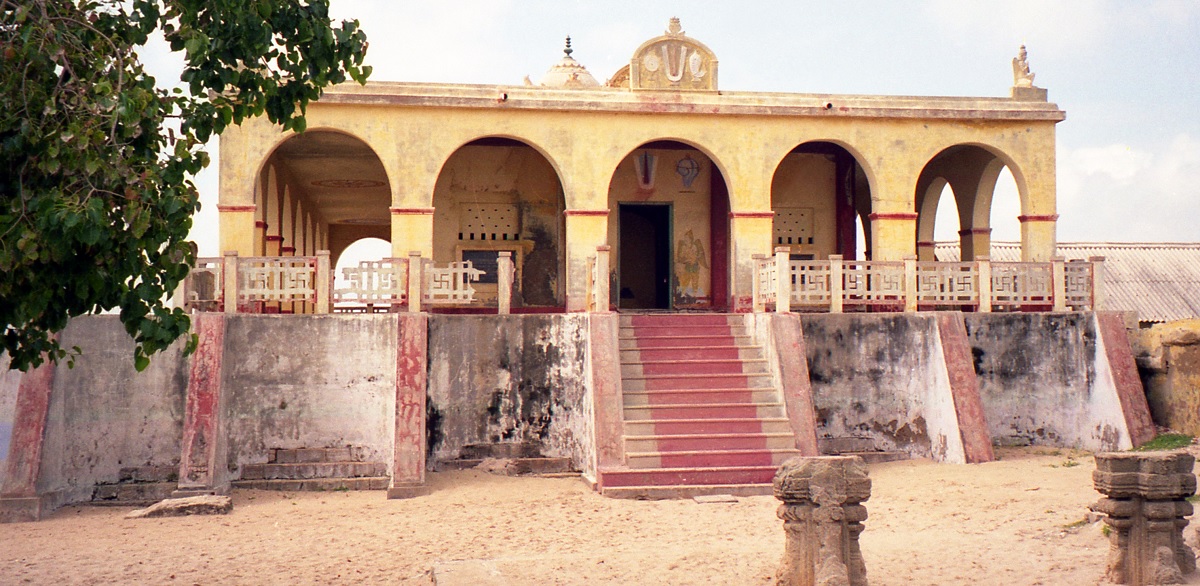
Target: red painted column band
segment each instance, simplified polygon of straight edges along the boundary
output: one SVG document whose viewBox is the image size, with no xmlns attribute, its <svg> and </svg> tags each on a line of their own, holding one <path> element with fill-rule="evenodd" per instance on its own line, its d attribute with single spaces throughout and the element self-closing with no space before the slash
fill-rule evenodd
<svg viewBox="0 0 1200 586">
<path fill-rule="evenodd" d="M 220 431 L 220 404 L 225 325 L 225 316 L 221 313 L 200 312 L 193 316 L 193 328 L 198 338 L 198 345 L 191 359 L 185 408 L 179 487 L 181 491 L 206 491 L 214 489 L 218 438 Z"/>
<path fill-rule="evenodd" d="M 22 374 L 19 384 L 15 408 L 15 413 L 4 482 L 0 489 L 0 498 L 25 498 L 36 497 L 36 483 L 40 474 L 41 458 L 51 394 L 56 367 L 54 363 L 45 360 L 40 366 Z"/>
<path fill-rule="evenodd" d="M 812 389 L 807 360 L 807 351 L 803 333 L 802 323 L 799 316 L 787 314 L 774 314 L 770 317 L 779 365 L 782 391 L 785 403 L 786 412 L 795 436 L 796 448 L 802 456 L 813 457 L 820 455 L 817 438 L 815 408 L 812 395 Z"/>
<path fill-rule="evenodd" d="M 1096 312 L 1097 326 L 1104 345 L 1107 358 L 1132 444 L 1135 448 L 1155 438 L 1156 429 L 1151 417 L 1146 397 L 1126 331 L 1123 316 L 1118 312 Z"/>
<path fill-rule="evenodd" d="M 957 312 L 937 312 L 937 323 L 955 411 L 966 463 L 980 463 L 994 461 L 994 452 L 979 389 L 978 378 L 974 369 L 974 359 L 962 314 Z"/>
<path fill-rule="evenodd" d="M 388 491 L 388 498 L 406 498 L 425 494 L 426 438 L 427 335 L 428 329 L 428 316 L 423 313 L 398 314 L 397 334 L 396 384 L 394 459 L 391 486 Z"/>
</svg>

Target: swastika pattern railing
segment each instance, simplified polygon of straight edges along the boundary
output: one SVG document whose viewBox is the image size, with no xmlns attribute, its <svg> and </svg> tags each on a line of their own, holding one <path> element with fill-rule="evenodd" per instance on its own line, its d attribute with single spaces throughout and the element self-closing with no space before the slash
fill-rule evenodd
<svg viewBox="0 0 1200 586">
<path fill-rule="evenodd" d="M 978 275 L 974 263 L 918 262 L 916 266 L 916 286 L 919 303 L 940 306 L 977 306 L 979 298 Z"/>
<path fill-rule="evenodd" d="M 361 261 L 357 267 L 344 267 L 342 271 L 345 284 L 334 289 L 333 296 L 336 311 L 352 311 L 356 309 L 398 306 L 407 302 L 407 288 L 408 260 L 401 258 L 390 258 L 377 261 Z"/>
<path fill-rule="evenodd" d="M 754 311 L 764 311 L 771 307 L 776 311 L 790 311 L 792 306 L 805 310 L 840 312 L 847 306 L 907 310 L 958 308 L 964 310 L 991 311 L 1094 309 L 1101 304 L 1102 256 L 1068 263 L 1060 259 L 1048 262 L 993 263 L 982 257 L 974 262 L 917 262 L 913 256 L 903 261 L 844 261 L 837 255 L 831 255 L 828 260 L 791 260 L 786 248 L 777 250 L 774 256 L 754 255 L 753 293 Z M 782 289 L 776 277 L 782 270 L 787 273 Z"/>
<path fill-rule="evenodd" d="M 1014 306 L 1037 305 L 1044 306 L 1053 303 L 1053 292 L 1052 267 L 1050 263 L 998 263 L 992 263 L 992 284 L 991 289 L 993 306 Z"/>
<path fill-rule="evenodd" d="M 434 304 L 465 304 L 473 302 L 476 291 L 470 283 L 478 281 L 483 271 L 474 268 L 470 261 L 452 262 L 445 267 L 437 267 L 432 261 L 426 260 L 423 272 L 425 280 L 423 302 Z"/>
<path fill-rule="evenodd" d="M 238 260 L 238 295 L 239 303 L 254 301 L 277 302 L 306 301 L 316 301 L 316 291 L 315 278 L 317 257 L 243 257 Z"/>
</svg>

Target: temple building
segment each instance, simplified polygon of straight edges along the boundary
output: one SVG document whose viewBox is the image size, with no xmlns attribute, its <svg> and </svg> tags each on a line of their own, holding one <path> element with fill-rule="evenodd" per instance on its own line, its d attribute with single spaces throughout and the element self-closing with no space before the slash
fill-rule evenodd
<svg viewBox="0 0 1200 586">
<path fill-rule="evenodd" d="M 933 225 L 939 197 L 948 184 L 955 197 L 964 260 L 989 255 L 992 197 L 998 175 L 1007 167 L 1019 191 L 1022 261 L 1050 261 L 1056 248 L 1055 127 L 1066 116 L 1032 80 L 1024 50 L 1013 61 L 1014 83 L 1009 97 L 908 97 L 742 92 L 719 88 L 717 55 L 672 19 L 663 35 L 647 40 L 603 85 L 573 56 L 569 38 L 562 58 L 536 83 L 508 86 L 381 82 L 335 87 L 308 108 L 305 133 L 283 133 L 264 119 L 251 120 L 221 136 L 220 201 L 221 249 L 245 256 L 308 255 L 328 249 L 334 261 L 356 240 L 371 237 L 388 240 L 397 259 L 415 251 L 439 264 L 468 260 L 486 272 L 478 287 L 483 298 L 494 294 L 496 253 L 508 250 L 515 265 L 513 307 L 518 311 L 582 311 L 587 305 L 588 260 L 602 244 L 611 247 L 609 303 L 619 309 L 748 311 L 752 305 L 753 257 L 786 246 L 793 260 L 841 258 L 898 261 L 910 255 L 933 262 Z"/>
</svg>

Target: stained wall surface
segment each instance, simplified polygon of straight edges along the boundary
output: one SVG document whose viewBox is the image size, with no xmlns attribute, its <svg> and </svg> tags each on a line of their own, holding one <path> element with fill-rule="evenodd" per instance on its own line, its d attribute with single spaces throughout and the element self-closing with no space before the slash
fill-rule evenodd
<svg viewBox="0 0 1200 586">
<path fill-rule="evenodd" d="M 818 438 L 871 438 L 877 449 L 903 451 L 917 457 L 928 457 L 938 461 L 963 462 L 963 448 L 936 321 L 935 314 L 825 314 L 802 316 L 800 322 L 806 344 Z"/>
<path fill-rule="evenodd" d="M 6 472 L 6 466 L 12 432 L 12 427 L 15 414 L 15 408 L 17 396 L 17 392 L 21 377 L 21 371 L 5 369 L 0 370 L 0 485 L 3 484 Z M 0 352 L 0 365 L 8 365 L 8 357 L 6 353 Z"/>
<path fill-rule="evenodd" d="M 353 447 L 361 460 L 392 463 L 394 434 L 397 327 L 396 315 L 330 315 L 301 317 L 281 315 L 240 315 L 227 317 L 222 386 L 223 424 L 228 444 L 227 471 L 231 479 L 238 479 L 242 465 L 267 462 L 271 448 Z"/>
<path fill-rule="evenodd" d="M 1039 313 L 1035 314 L 963 314 L 974 356 L 981 397 L 993 442 L 1003 445 L 1047 445 L 1100 451 L 1126 449 L 1132 447 L 1110 368 L 1099 338 L 1094 313 Z"/>
<path fill-rule="evenodd" d="M 490 316 L 432 315 L 429 321 L 428 419 L 430 462 L 457 458 L 464 445 L 525 442 L 537 445 L 544 456 L 569 457 L 580 470 L 590 464 L 593 445 L 591 398 L 587 383 L 586 347 L 588 336 L 588 315 L 582 314 Z"/>
<path fill-rule="evenodd" d="M 139 373 L 133 367 L 133 343 L 115 315 L 75 317 L 60 335 L 60 342 L 66 349 L 77 345 L 82 352 L 72 369 L 64 360 L 56 367 L 45 432 L 40 476 L 37 483 L 38 493 L 59 492 L 63 502 L 89 501 L 95 484 L 117 482 L 122 468 L 130 467 L 178 465 L 187 382 L 187 361 L 182 355 L 183 343 L 178 343 L 154 357 L 146 370 Z"/>
</svg>

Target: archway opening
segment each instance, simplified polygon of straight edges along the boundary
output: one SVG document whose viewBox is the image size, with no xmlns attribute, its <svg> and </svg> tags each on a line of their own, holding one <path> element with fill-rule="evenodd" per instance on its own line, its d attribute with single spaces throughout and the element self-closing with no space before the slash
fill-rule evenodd
<svg viewBox="0 0 1200 586">
<path fill-rule="evenodd" d="M 1019 241 L 1020 196 L 1014 177 L 999 154 L 978 145 L 955 145 L 940 152 L 927 163 L 919 178 L 915 195 L 915 207 L 918 211 L 918 249 L 932 248 L 932 241 L 958 243 L 958 258 L 967 261 L 983 256 L 993 256 L 992 243 L 997 237 L 995 226 L 1004 226 L 1004 236 L 1014 236 L 1013 241 Z M 949 231 L 954 217 L 958 220 L 957 234 Z M 1020 258 L 1020 247 L 1015 245 L 1016 257 Z M 993 210 L 993 201 L 1001 204 Z"/>
<path fill-rule="evenodd" d="M 694 146 L 676 140 L 658 140 L 644 143 L 627 155 L 613 172 L 608 195 L 610 215 L 608 242 L 613 251 L 611 302 L 619 308 L 637 310 L 726 310 L 729 306 L 729 195 L 724 175 L 709 156 Z"/>
<path fill-rule="evenodd" d="M 341 131 L 314 129 L 290 137 L 277 146 L 262 167 L 259 175 L 257 201 L 259 222 L 258 233 L 264 255 L 311 255 L 322 249 L 329 250 L 336 259 L 347 246 L 362 238 L 390 238 L 390 212 L 391 192 L 387 175 L 379 157 L 367 143 Z"/>
<path fill-rule="evenodd" d="M 390 241 L 380 238 L 368 237 L 353 242 L 342 251 L 338 257 L 332 259 L 335 265 L 335 288 L 341 288 L 348 285 L 343 274 L 343 269 L 356 267 L 363 262 L 378 261 L 392 256 L 392 249 Z"/>
<path fill-rule="evenodd" d="M 448 158 L 438 176 L 433 195 L 433 261 L 441 266 L 451 262 L 469 261 L 484 273 L 476 287 L 478 299 L 486 303 L 494 302 L 498 293 L 497 268 L 499 252 L 510 251 L 515 267 L 512 302 L 514 308 L 562 308 L 564 304 L 564 268 L 565 257 L 563 212 L 565 207 L 562 183 L 550 162 L 537 150 L 525 142 L 507 137 L 484 137 L 463 145 Z"/>
<path fill-rule="evenodd" d="M 858 223 L 870 213 L 870 195 L 864 171 L 854 155 L 842 146 L 832 142 L 816 141 L 799 145 L 786 155 L 777 167 L 772 178 L 771 206 L 774 213 L 772 225 L 772 247 L 788 247 L 792 258 L 798 260 L 824 259 L 833 254 L 840 254 L 846 259 L 856 259 L 867 244 L 859 240 L 859 230 L 868 231 Z"/>
</svg>

